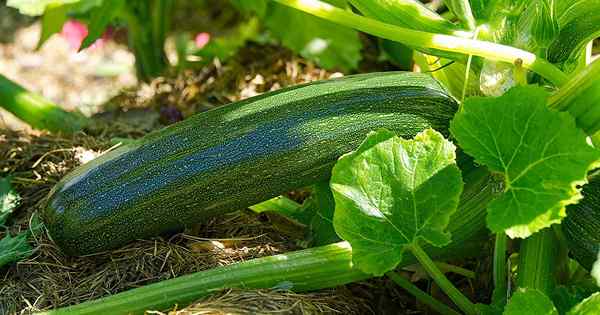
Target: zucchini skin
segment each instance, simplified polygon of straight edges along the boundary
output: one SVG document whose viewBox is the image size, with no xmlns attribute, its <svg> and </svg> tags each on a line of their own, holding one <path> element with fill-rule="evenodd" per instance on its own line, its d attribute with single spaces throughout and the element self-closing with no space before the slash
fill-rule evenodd
<svg viewBox="0 0 600 315">
<path fill-rule="evenodd" d="M 331 169 L 339 156 L 356 148 L 370 130 L 387 128 L 408 139 L 426 128 L 431 127 L 447 135 L 449 121 L 457 109 L 457 105 L 440 84 L 427 75 L 401 72 L 387 72 L 358 75 L 300 85 L 264 94 L 195 115 L 181 122 L 149 134 L 138 141 L 125 145 L 75 169 L 61 180 L 49 193 L 46 206 L 41 214 L 53 240 L 69 255 L 82 255 L 115 248 L 134 240 L 177 230 L 210 217 L 244 208 L 286 192 L 329 178 Z"/>
<path fill-rule="evenodd" d="M 583 186 L 582 194 L 584 198 L 577 204 L 571 205 L 567 207 L 567 216 L 563 221 L 561 225 L 564 234 L 571 254 L 585 269 L 591 270 L 592 266 L 598 257 L 598 253 L 600 250 L 600 175 L 594 175 L 587 184 Z"/>
</svg>

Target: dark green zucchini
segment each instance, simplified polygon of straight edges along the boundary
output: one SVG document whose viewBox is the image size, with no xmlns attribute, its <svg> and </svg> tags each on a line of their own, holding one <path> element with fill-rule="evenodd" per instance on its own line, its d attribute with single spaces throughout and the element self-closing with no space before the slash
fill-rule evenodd
<svg viewBox="0 0 600 315">
<path fill-rule="evenodd" d="M 590 179 L 589 183 L 584 186 L 582 192 L 584 199 L 578 203 L 567 207 L 567 216 L 561 225 L 572 256 L 576 260 L 586 269 L 591 270 L 592 266 L 598 257 L 600 249 L 600 175 L 595 175 Z"/>
<path fill-rule="evenodd" d="M 357 147 L 369 131 L 385 127 L 404 137 L 411 137 L 428 126 L 446 134 L 449 121 L 457 109 L 457 104 L 435 80 L 424 74 L 392 72 L 359 75 L 301 85 L 265 94 L 192 116 L 184 121 L 150 134 L 136 142 L 120 147 L 74 170 L 52 189 L 42 216 L 54 241 L 68 254 L 87 254 L 120 246 L 132 240 L 176 230 L 209 217 L 244 208 L 290 190 L 328 179 L 333 165 L 339 156 Z"/>
</svg>

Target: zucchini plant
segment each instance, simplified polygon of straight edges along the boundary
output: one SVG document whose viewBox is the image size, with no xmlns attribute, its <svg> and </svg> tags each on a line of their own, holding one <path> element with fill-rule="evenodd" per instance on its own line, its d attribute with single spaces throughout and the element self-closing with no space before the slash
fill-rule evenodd
<svg viewBox="0 0 600 315">
<path fill-rule="evenodd" d="M 67 176 L 51 193 L 44 217 L 51 233 L 67 252 L 82 253 L 120 245 L 126 241 L 122 236 L 97 237 L 141 225 L 135 236 L 146 236 L 176 227 L 201 214 L 212 215 L 273 197 L 284 190 L 329 179 L 335 210 L 323 218 L 343 241 L 298 252 L 254 260 L 162 282 L 57 311 L 48 314 L 140 313 L 149 308 L 166 308 L 227 287 L 286 287 L 299 291 L 329 287 L 384 274 L 433 309 L 445 314 L 596 314 L 600 308 L 599 276 L 598 239 L 593 221 L 598 220 L 595 197 L 586 198 L 587 178 L 600 164 L 600 150 L 596 147 L 600 125 L 600 60 L 590 64 L 588 42 L 600 34 L 600 25 L 588 13 L 600 6 L 598 0 L 470 1 L 445 1 L 449 10 L 442 17 L 418 1 L 349 1 L 358 13 L 316 0 L 272 0 L 331 22 L 409 46 L 425 67 L 434 55 L 461 66 L 451 69 L 443 67 L 433 73 L 442 85 L 425 75 L 400 73 L 363 75 L 286 89 L 195 116 L 190 120 L 150 135 L 133 145 L 113 152 Z M 490 304 L 475 304 L 449 281 L 433 259 L 462 256 L 481 232 L 494 234 L 493 291 Z M 455 305 L 447 305 L 435 299 L 395 273 L 396 268 L 417 261 Z M 516 270 L 507 268 L 510 238 L 518 261 Z M 594 284 L 585 296 L 570 294 L 569 288 L 582 288 L 585 282 Z M 471 92 L 472 79 L 479 83 L 481 92 Z M 196 198 L 185 198 L 201 189 L 204 193 Z M 197 206 L 202 213 L 185 209 Z M 207 129 L 196 127 L 200 121 Z"/>
</svg>

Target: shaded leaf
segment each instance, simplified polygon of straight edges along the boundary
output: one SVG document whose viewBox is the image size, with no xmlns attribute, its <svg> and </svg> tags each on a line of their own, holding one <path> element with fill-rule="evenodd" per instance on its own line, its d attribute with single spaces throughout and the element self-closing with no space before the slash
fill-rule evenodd
<svg viewBox="0 0 600 315">
<path fill-rule="evenodd" d="M 3 225 L 6 221 L 8 217 L 18 205 L 20 200 L 19 196 L 13 189 L 10 183 L 11 180 L 9 176 L 8 178 L 0 178 L 0 225 Z"/>
<path fill-rule="evenodd" d="M 104 1 L 98 8 L 94 9 L 90 22 L 88 25 L 88 34 L 83 41 L 79 50 L 82 50 L 90 46 L 98 39 L 102 36 L 108 26 L 118 14 L 120 14 L 124 7 L 125 0 L 115 0 L 111 1 Z"/>
<path fill-rule="evenodd" d="M 551 297 L 554 304 L 558 310 L 560 314 L 564 314 L 583 300 L 599 289 L 595 285 L 587 287 L 581 283 L 577 285 L 567 286 L 561 285 L 556 287 L 553 292 Z"/>
<path fill-rule="evenodd" d="M 335 201 L 328 182 L 322 182 L 313 186 L 313 192 L 311 196 L 312 205 L 315 209 L 314 214 L 310 223 L 310 239 L 312 246 L 320 246 L 330 244 L 341 240 L 335 231 L 333 224 L 333 218 L 335 206 Z"/>
<path fill-rule="evenodd" d="M 27 240 L 29 236 L 29 231 L 19 233 L 16 237 L 11 237 L 8 233 L 4 238 L 0 240 L 0 267 L 1 267 L 9 263 L 15 262 L 23 259 L 31 255 L 32 249 Z"/>
<path fill-rule="evenodd" d="M 355 69 L 362 57 L 360 52 L 363 46 L 356 31 L 308 14 L 292 8 L 272 2 L 270 2 L 266 15 L 263 20 L 265 25 L 282 44 L 308 59 L 314 60 L 324 68 L 340 68 L 344 70 Z"/>
<path fill-rule="evenodd" d="M 504 231 L 511 237 L 526 237 L 541 229 L 560 222 L 565 215 L 565 207 L 578 201 L 581 197 L 579 185 L 586 183 L 587 171 L 595 165 L 600 157 L 600 152 L 586 143 L 586 134 L 575 126 L 574 120 L 568 113 L 551 111 L 546 105 L 547 94 L 542 88 L 531 86 L 513 88 L 500 98 L 487 98 L 475 97 L 467 99 L 462 110 L 452 119 L 450 130 L 464 151 L 474 157 L 477 162 L 487 166 L 490 170 L 504 175 L 504 186 L 503 193 L 488 205 L 487 225 L 494 232 Z"/>
<path fill-rule="evenodd" d="M 460 171 L 455 163 L 455 146 L 440 134 L 432 129 L 426 129 L 411 140 L 405 140 L 386 130 L 372 131 L 357 150 L 341 157 L 334 167 L 332 173 L 331 186 L 335 200 L 334 227 L 340 237 L 350 242 L 353 249 L 353 261 L 362 271 L 376 275 L 380 275 L 396 267 L 408 246 L 422 240 L 439 247 L 446 245 L 450 242 L 450 234 L 444 231 L 451 215 L 456 209 L 463 185 Z"/>
</svg>

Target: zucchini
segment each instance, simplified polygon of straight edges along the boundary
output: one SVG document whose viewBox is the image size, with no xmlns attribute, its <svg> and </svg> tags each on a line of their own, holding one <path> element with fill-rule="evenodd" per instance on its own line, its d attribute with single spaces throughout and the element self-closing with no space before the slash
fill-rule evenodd
<svg viewBox="0 0 600 315">
<path fill-rule="evenodd" d="M 564 234 L 572 257 L 580 263 L 586 270 L 591 270 L 594 263 L 598 258 L 598 254 L 600 250 L 600 176 L 594 175 L 584 187 L 581 194 L 585 197 L 577 204 L 571 205 L 567 207 L 567 216 L 561 225 Z"/>
<path fill-rule="evenodd" d="M 42 217 L 54 241 L 68 254 L 79 255 L 115 248 L 133 240 L 178 230 L 188 224 L 253 205 L 290 190 L 328 179 L 333 165 L 339 156 L 356 148 L 370 130 L 388 128 L 409 139 L 424 128 L 431 127 L 447 135 L 449 121 L 457 109 L 457 104 L 435 80 L 424 74 L 397 72 L 358 75 L 300 85 L 268 93 L 195 115 L 179 123 L 150 134 L 139 140 L 121 147 L 77 168 L 60 181 L 50 192 Z"/>
</svg>

